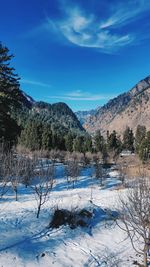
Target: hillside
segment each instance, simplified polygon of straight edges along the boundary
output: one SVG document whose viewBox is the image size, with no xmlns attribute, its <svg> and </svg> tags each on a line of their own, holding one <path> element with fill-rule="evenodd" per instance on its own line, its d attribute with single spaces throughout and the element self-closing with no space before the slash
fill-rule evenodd
<svg viewBox="0 0 150 267">
<path fill-rule="evenodd" d="M 32 109 L 30 112 L 30 117 L 36 117 L 42 121 L 43 122 L 53 124 L 54 126 L 58 125 L 61 129 L 63 127 L 67 129 L 65 130 L 78 131 L 85 131 L 81 125 L 79 121 L 74 113 L 69 107 L 68 105 L 62 102 L 51 104 L 50 104 L 43 102 L 35 102 L 32 107 Z"/>
<path fill-rule="evenodd" d="M 127 126 L 131 127 L 135 133 L 137 125 L 145 125 L 150 131 L 150 75 L 135 85 L 131 90 L 111 100 L 105 105 L 99 109 L 97 113 L 93 116 L 87 119 L 84 125 L 85 129 L 89 132 L 92 133 L 99 129 L 100 129 L 103 134 L 106 134 L 107 130 L 111 132 L 115 129 L 121 135 Z"/>
<path fill-rule="evenodd" d="M 7 90 L 6 92 L 1 87 L 0 92 L 0 122 L 1 126 L 0 133 L 0 139 L 4 138 L 5 141 L 13 143 L 18 143 L 18 139 L 20 144 L 31 149 L 53 148 L 62 149 L 66 149 L 64 144 L 67 134 L 73 134 L 74 139 L 76 135 L 85 135 L 85 131 L 76 116 L 70 108 L 64 103 L 60 103 L 50 104 L 42 102 L 36 102 L 22 90 L 18 89 L 16 94 L 13 97 L 12 93 Z"/>
<path fill-rule="evenodd" d="M 51 124 L 53 128 L 56 128 L 61 130 L 62 128 L 67 131 L 71 131 L 76 132 L 85 131 L 74 113 L 69 107 L 67 104 L 63 103 L 57 103 L 51 104 L 40 101 L 41 102 L 36 102 L 33 98 L 28 95 L 23 91 L 19 91 L 21 101 L 19 107 L 14 104 L 10 106 L 11 110 L 11 117 L 17 122 L 19 126 L 24 127 L 27 121 L 32 120 L 48 124 Z"/>
</svg>

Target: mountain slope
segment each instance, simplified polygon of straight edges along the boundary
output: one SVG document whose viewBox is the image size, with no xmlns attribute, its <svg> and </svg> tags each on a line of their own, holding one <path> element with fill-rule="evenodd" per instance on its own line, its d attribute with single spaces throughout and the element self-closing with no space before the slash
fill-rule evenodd
<svg viewBox="0 0 150 267">
<path fill-rule="evenodd" d="M 81 125 L 79 121 L 74 113 L 69 107 L 68 105 L 62 102 L 57 103 L 53 104 L 49 104 L 44 102 L 35 102 L 30 113 L 30 117 L 36 117 L 43 122 L 51 124 L 56 128 L 57 127 L 62 127 L 68 131 L 69 130 L 76 132 L 74 131 L 80 131 L 84 132 L 85 131 L 83 127 Z"/>
<path fill-rule="evenodd" d="M 23 99 L 23 105 L 28 108 L 32 108 L 33 104 L 34 106 L 35 101 L 32 97 L 28 95 L 23 91 L 21 91 L 21 92 L 23 96 L 24 101 Z"/>
<path fill-rule="evenodd" d="M 28 125 L 32 125 L 33 121 L 36 128 L 36 125 L 41 125 L 42 129 L 47 128 L 53 135 L 58 136 L 62 136 L 63 139 L 66 134 L 71 133 L 71 132 L 76 135 L 85 134 L 85 129 L 81 125 L 75 114 L 73 112 L 65 103 L 60 103 L 50 104 L 42 102 L 37 102 L 35 101 L 23 91 L 19 90 L 17 96 L 13 98 L 13 101 L 9 101 L 7 111 L 6 109 L 6 105 L 5 103 L 8 97 L 4 90 L 0 89 L 0 122 L 1 126 L 0 133 L 0 139 L 3 138 L 7 141 L 17 142 L 18 138 L 27 127 Z"/>
<path fill-rule="evenodd" d="M 21 91 L 22 97 L 21 107 L 18 111 L 18 109 L 13 109 L 12 112 L 12 116 L 18 123 L 20 126 L 24 127 L 27 121 L 30 120 L 34 120 L 40 122 L 44 124 L 51 124 L 53 130 L 54 129 L 59 129 L 59 130 L 63 129 L 64 131 L 83 132 L 85 131 L 83 127 L 81 125 L 74 112 L 70 109 L 68 105 L 64 103 L 58 103 L 50 104 L 42 101 L 38 102 L 34 100 L 28 95 L 23 91 Z"/>
<path fill-rule="evenodd" d="M 129 92 L 122 94 L 115 98 L 111 100 L 105 105 L 99 109 L 95 116 L 90 117 L 85 123 L 84 126 L 87 131 L 91 133 L 95 132 L 96 130 L 100 129 L 103 134 L 106 134 L 107 130 L 111 132 L 115 129 L 121 135 L 127 126 L 131 127 L 135 133 L 138 124 L 147 126 L 147 129 L 150 129 L 150 75 L 136 84 Z"/>
</svg>

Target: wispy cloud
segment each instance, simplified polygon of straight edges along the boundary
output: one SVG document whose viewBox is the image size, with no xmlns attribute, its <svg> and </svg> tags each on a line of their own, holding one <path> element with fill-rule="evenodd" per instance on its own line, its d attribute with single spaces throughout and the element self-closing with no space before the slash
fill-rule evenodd
<svg viewBox="0 0 150 267">
<path fill-rule="evenodd" d="M 65 100 L 82 101 L 91 101 L 104 100 L 108 100 L 114 97 L 115 97 L 115 95 L 99 94 L 95 94 L 88 92 L 83 92 L 80 90 L 75 90 L 77 91 L 73 91 L 69 93 L 62 95 L 55 95 L 49 96 L 49 99 Z"/>
<path fill-rule="evenodd" d="M 115 7 L 111 8 L 111 12 L 109 17 L 104 20 L 103 21 L 100 25 L 101 30 L 102 29 L 105 29 L 111 27 L 118 28 L 128 24 L 134 21 L 139 19 L 143 14 L 149 10 L 150 10 L 150 2 L 145 0 L 135 0 L 137 1 L 132 1 L 124 2 L 126 1 L 121 2 L 117 5 Z"/>
<path fill-rule="evenodd" d="M 58 29 L 68 41 L 76 45 L 83 47 L 94 48 L 98 48 L 107 50 L 111 50 L 114 48 L 118 48 L 126 45 L 131 43 L 133 41 L 134 37 L 133 35 L 127 34 L 123 35 L 113 34 L 108 30 L 104 30 L 100 29 L 100 26 L 98 22 L 96 22 L 96 18 L 92 15 L 87 16 L 81 9 L 77 8 L 73 8 L 75 9 L 68 9 L 66 18 L 62 21 L 57 21 L 57 25 Z"/>
<path fill-rule="evenodd" d="M 76 5 L 77 6 L 62 5 L 61 10 L 63 14 L 60 19 L 47 19 L 47 23 L 44 24 L 46 29 L 57 32 L 58 35 L 63 37 L 71 43 L 81 47 L 96 48 L 100 49 L 104 51 L 109 52 L 117 50 L 123 47 L 131 45 L 135 43 L 139 37 L 134 31 L 130 32 L 130 30 L 122 31 L 122 27 L 123 27 L 136 20 L 148 10 L 150 10 L 150 5 L 149 1 L 143 0 L 126 1 L 119 1 L 116 5 L 109 3 L 107 17 L 104 11 L 104 17 L 99 17 L 97 13 L 91 13 Z"/>
<path fill-rule="evenodd" d="M 52 86 L 49 84 L 37 81 L 25 79 L 21 79 L 21 83 L 35 86 L 43 87 L 47 87 L 47 88 Z"/>
</svg>

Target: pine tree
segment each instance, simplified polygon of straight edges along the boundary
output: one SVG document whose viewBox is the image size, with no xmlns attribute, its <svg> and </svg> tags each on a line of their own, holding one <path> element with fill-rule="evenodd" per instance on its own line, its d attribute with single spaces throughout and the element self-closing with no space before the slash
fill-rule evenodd
<svg viewBox="0 0 150 267">
<path fill-rule="evenodd" d="M 121 149 L 122 146 L 120 138 L 118 137 L 116 131 L 113 131 L 109 136 L 107 141 L 108 149 L 111 150 L 115 151 L 119 153 Z"/>
<path fill-rule="evenodd" d="M 145 138 L 143 139 L 139 147 L 139 148 L 138 152 L 140 157 L 143 161 L 148 161 L 146 160 L 150 159 L 150 132 L 149 130 L 146 134 Z"/>
<path fill-rule="evenodd" d="M 87 152 L 92 152 L 92 138 L 90 136 L 86 136 L 84 142 L 84 151 Z"/>
<path fill-rule="evenodd" d="M 19 88 L 20 87 L 19 83 L 19 79 L 18 75 L 14 73 L 15 69 L 11 67 L 10 66 L 10 61 L 13 57 L 14 56 L 9 54 L 9 49 L 0 43 L 0 111 L 2 111 L 6 112 L 10 111 L 10 108 L 12 105 L 17 106 L 19 105 L 19 102 L 21 102 L 23 97 Z"/>
<path fill-rule="evenodd" d="M 85 153 L 84 144 L 84 136 L 77 136 L 74 140 L 73 146 L 73 150 L 77 152 L 84 153 Z"/>
<path fill-rule="evenodd" d="M 104 144 L 104 137 L 102 136 L 100 131 L 98 130 L 95 135 L 94 138 L 94 143 L 96 152 L 102 152 Z"/>
<path fill-rule="evenodd" d="M 9 49 L 0 43 L 0 120 L 1 126 L 0 135 L 0 139 L 4 139 L 5 141 L 9 141 L 10 143 L 16 140 L 19 132 L 19 128 L 16 122 L 12 119 L 10 115 L 12 107 L 19 107 L 22 100 L 22 96 L 21 92 L 19 88 L 19 80 L 18 76 L 14 73 L 14 68 L 10 67 L 10 61 L 12 58 L 14 56 L 9 54 Z"/>
<path fill-rule="evenodd" d="M 51 129 L 50 125 L 45 125 L 43 129 L 42 136 L 42 149 L 46 150 L 50 150 L 52 147 L 52 136 Z"/>
<path fill-rule="evenodd" d="M 142 142 L 145 138 L 146 136 L 146 127 L 144 126 L 138 125 L 137 128 L 135 136 L 135 145 L 137 153 L 139 152 L 139 149 Z"/>
<path fill-rule="evenodd" d="M 68 133 L 65 137 L 65 146 L 67 151 L 72 152 L 73 152 L 73 139 L 74 139 L 72 134 L 70 133 Z"/>
<path fill-rule="evenodd" d="M 42 147 L 42 128 L 43 128 L 42 124 L 36 121 L 29 121 L 26 125 L 24 129 L 21 133 L 20 140 L 20 144 L 31 150 L 40 150 Z"/>
<path fill-rule="evenodd" d="M 128 127 L 127 127 L 123 134 L 123 145 L 124 149 L 127 149 L 131 151 L 132 153 L 134 150 L 134 137 L 132 129 L 131 129 Z"/>
</svg>

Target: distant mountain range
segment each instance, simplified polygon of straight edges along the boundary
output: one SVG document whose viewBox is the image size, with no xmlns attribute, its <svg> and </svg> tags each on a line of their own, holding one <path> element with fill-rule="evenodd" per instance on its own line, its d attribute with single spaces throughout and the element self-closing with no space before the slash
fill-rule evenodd
<svg viewBox="0 0 150 267">
<path fill-rule="evenodd" d="M 87 118 L 88 119 L 92 116 L 96 115 L 97 111 L 101 108 L 99 106 L 97 109 L 93 109 L 85 111 L 79 111 L 75 112 L 75 114 L 82 125 L 86 122 Z"/>
<path fill-rule="evenodd" d="M 100 108 L 93 116 L 88 117 L 83 126 L 89 133 L 93 133 L 97 130 L 101 130 L 102 134 L 106 134 L 107 130 L 111 132 L 115 129 L 121 135 L 127 126 L 133 129 L 134 133 L 136 131 L 137 125 L 145 125 L 147 128 L 147 130 L 150 130 L 150 76 L 149 76 L 137 83 L 132 89 L 125 93 L 120 95 L 117 97 L 111 100 L 105 105 Z"/>
</svg>

